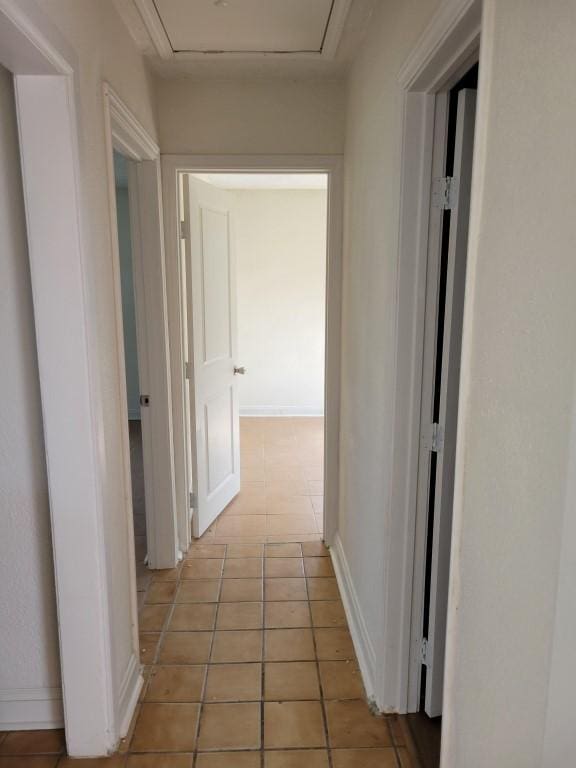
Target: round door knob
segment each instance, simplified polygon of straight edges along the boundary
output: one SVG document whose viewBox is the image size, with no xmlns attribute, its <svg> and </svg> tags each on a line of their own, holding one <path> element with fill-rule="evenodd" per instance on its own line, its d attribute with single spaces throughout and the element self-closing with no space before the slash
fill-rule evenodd
<svg viewBox="0 0 576 768">
<path fill-rule="evenodd" d="M 234 375 L 238 374 L 243 375 L 246 373 L 246 370 L 244 366 L 236 367 L 235 365 L 234 370 Z"/>
</svg>

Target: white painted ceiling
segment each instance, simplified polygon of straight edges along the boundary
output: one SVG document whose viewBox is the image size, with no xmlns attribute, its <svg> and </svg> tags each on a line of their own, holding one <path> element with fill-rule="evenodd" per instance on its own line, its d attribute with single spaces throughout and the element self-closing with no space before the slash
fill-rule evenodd
<svg viewBox="0 0 576 768">
<path fill-rule="evenodd" d="M 154 0 L 155 7 L 174 52 L 285 53 L 308 52 L 321 52 L 335 0 Z"/>
<path fill-rule="evenodd" d="M 252 173 L 213 173 L 211 174 L 192 174 L 195 178 L 223 189 L 254 190 L 327 190 L 327 174 L 296 174 Z"/>
<path fill-rule="evenodd" d="M 146 55 L 153 70 L 161 76 L 167 78 L 184 76 L 198 80 L 283 77 L 306 78 L 315 77 L 342 78 L 355 55 L 368 28 L 373 8 L 383 0 L 113 0 L 122 20 L 141 51 Z"/>
</svg>

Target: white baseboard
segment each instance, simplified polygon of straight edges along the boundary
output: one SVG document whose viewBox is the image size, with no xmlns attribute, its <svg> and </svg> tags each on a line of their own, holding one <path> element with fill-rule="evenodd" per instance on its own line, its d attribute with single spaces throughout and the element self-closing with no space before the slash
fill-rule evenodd
<svg viewBox="0 0 576 768">
<path fill-rule="evenodd" d="M 121 686 L 119 700 L 119 716 L 118 721 L 120 724 L 120 738 L 124 738 L 128 732 L 143 684 L 143 678 L 141 672 L 141 666 L 135 654 L 133 654 L 128 663 Z"/>
<path fill-rule="evenodd" d="M 63 708 L 61 687 L 46 687 L 42 688 L 0 689 L 0 731 L 19 730 L 35 730 L 61 728 L 63 724 Z"/>
<path fill-rule="evenodd" d="M 352 639 L 357 657 L 367 697 L 370 702 L 374 703 L 376 699 L 376 660 L 374 648 L 370 639 L 353 583 L 350 571 L 339 535 L 336 532 L 330 552 Z"/>
<path fill-rule="evenodd" d="M 297 406 L 255 406 L 251 407 L 240 407 L 240 416 L 257 417 L 270 417 L 274 416 L 293 417 L 323 417 L 324 413 L 323 409 L 301 407 Z"/>
</svg>

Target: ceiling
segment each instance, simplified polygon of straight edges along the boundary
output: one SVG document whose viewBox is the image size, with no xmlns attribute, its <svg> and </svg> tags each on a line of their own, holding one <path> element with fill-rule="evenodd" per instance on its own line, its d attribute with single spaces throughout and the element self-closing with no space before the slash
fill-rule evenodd
<svg viewBox="0 0 576 768">
<path fill-rule="evenodd" d="M 298 173 L 287 174 L 261 173 L 212 173 L 210 174 L 193 174 L 195 178 L 223 189 L 256 190 L 327 190 L 327 175 L 310 173 L 306 174 Z"/>
<path fill-rule="evenodd" d="M 341 76 L 346 62 L 367 25 L 372 8 L 377 0 L 113 0 L 130 33 L 157 73 L 164 76 L 216 77 L 301 76 Z"/>
</svg>

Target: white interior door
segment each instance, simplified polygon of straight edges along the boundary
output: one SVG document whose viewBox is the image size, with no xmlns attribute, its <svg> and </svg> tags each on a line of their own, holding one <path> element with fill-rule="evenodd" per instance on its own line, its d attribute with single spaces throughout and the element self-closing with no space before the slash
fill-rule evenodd
<svg viewBox="0 0 576 768">
<path fill-rule="evenodd" d="M 187 374 L 190 381 L 190 430 L 193 495 L 192 535 L 200 537 L 240 490 L 239 412 L 238 390 L 235 372 L 237 349 L 236 278 L 231 233 L 232 217 L 227 192 L 202 182 L 187 173 L 184 177 L 183 194 L 184 199 L 186 256 L 185 263 L 188 349 Z"/>
<path fill-rule="evenodd" d="M 476 91 L 464 89 L 458 93 L 454 164 L 452 184 L 454 197 L 451 209 L 447 261 L 445 309 L 441 367 L 439 420 L 434 501 L 428 632 L 425 664 L 426 668 L 425 711 L 431 718 L 442 714 L 442 704 L 452 518 L 462 332 L 470 203 L 476 96 Z"/>
</svg>

